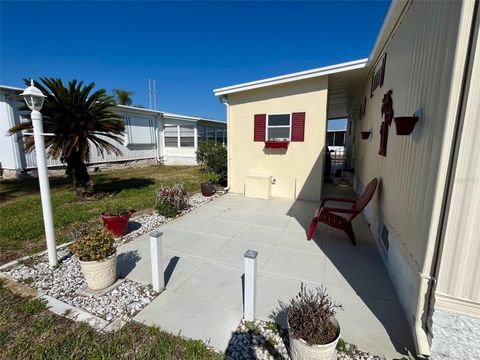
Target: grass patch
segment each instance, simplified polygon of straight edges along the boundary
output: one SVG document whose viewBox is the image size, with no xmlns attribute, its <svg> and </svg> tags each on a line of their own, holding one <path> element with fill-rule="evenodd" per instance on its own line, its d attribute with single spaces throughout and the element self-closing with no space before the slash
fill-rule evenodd
<svg viewBox="0 0 480 360">
<path fill-rule="evenodd" d="M 0 346 L 2 350 L 0 354 L 0 359 L 117 359 L 183 359 L 216 360 L 224 359 L 222 355 L 213 351 L 200 341 L 188 340 L 164 332 L 154 327 L 150 327 L 134 322 L 128 324 L 116 333 L 105 334 L 96 332 L 84 323 L 77 323 L 65 318 L 55 315 L 44 308 L 36 307 L 34 314 L 24 310 L 30 308 L 33 300 L 26 299 L 14 294 L 4 287 L 0 287 Z"/>
<path fill-rule="evenodd" d="M 92 174 L 92 178 L 98 190 L 103 196 L 85 200 L 76 195 L 69 179 L 61 176 L 50 177 L 50 181 L 54 223 L 56 231 L 57 244 L 69 241 L 68 230 L 75 223 L 93 221 L 97 220 L 102 212 L 107 208 L 121 207 L 138 210 L 152 209 L 155 201 L 155 190 L 161 185 L 171 186 L 177 183 L 182 183 L 188 192 L 195 193 L 199 191 L 202 180 L 202 174 L 198 166 L 163 166 L 159 165 L 140 168 L 128 168 L 112 170 Z M 0 180 L 0 246 L 1 250 L 0 264 L 4 263 L 23 256 L 32 254 L 45 249 L 44 231 L 38 179 L 32 178 L 20 180 Z"/>
<path fill-rule="evenodd" d="M 23 313 L 28 315 L 32 315 L 43 312 L 43 311 L 47 309 L 47 304 L 45 300 L 43 299 L 35 298 L 27 301 L 21 304 L 20 309 Z"/>
</svg>

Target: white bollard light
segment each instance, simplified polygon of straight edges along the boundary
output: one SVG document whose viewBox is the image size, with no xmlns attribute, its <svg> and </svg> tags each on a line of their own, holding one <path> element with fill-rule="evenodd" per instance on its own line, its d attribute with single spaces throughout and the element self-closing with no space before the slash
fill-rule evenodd
<svg viewBox="0 0 480 360">
<path fill-rule="evenodd" d="M 244 319 L 247 321 L 251 321 L 255 320 L 256 298 L 256 285 L 257 281 L 256 266 L 256 259 L 259 252 L 252 250 L 247 250 L 244 255 L 245 262 L 244 279 Z"/>
<path fill-rule="evenodd" d="M 150 236 L 151 262 L 152 280 L 152 284 L 153 290 L 160 293 L 164 290 L 165 286 L 164 282 L 163 261 L 163 250 L 162 233 L 159 231 L 154 231 L 149 234 Z"/>
</svg>

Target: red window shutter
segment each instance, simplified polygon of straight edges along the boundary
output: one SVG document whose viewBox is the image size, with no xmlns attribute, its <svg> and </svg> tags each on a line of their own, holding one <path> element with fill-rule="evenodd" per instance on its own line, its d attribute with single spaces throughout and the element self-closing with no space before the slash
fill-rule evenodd
<svg viewBox="0 0 480 360">
<path fill-rule="evenodd" d="M 265 141 L 266 131 L 266 114 L 255 114 L 254 117 L 254 141 L 257 142 L 263 142 Z"/>
<path fill-rule="evenodd" d="M 299 112 L 297 113 L 292 113 L 292 120 L 291 141 L 294 142 L 303 142 L 304 140 L 305 124 L 305 112 Z"/>
</svg>

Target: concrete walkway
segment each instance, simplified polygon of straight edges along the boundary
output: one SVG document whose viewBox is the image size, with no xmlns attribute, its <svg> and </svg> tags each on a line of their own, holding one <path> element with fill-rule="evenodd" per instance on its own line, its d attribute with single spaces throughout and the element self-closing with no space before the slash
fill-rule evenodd
<svg viewBox="0 0 480 360">
<path fill-rule="evenodd" d="M 257 317 L 268 320 L 270 314 L 278 305 L 278 300 L 287 300 L 297 293 L 302 281 L 311 286 L 324 285 L 333 299 L 342 304 L 345 309 L 337 314 L 341 326 L 342 338 L 357 345 L 360 349 L 377 354 L 384 354 L 389 360 L 413 348 L 406 322 L 394 291 L 363 216 L 359 216 L 354 225 L 358 246 L 354 247 L 343 233 L 319 224 L 313 241 L 307 241 L 305 231 L 318 204 L 313 202 L 278 199 L 265 200 L 251 199 L 236 194 L 228 194 L 200 208 L 159 228 L 163 232 L 166 290 L 136 316 L 136 320 L 161 327 L 167 331 L 196 339 L 207 340 L 218 350 L 224 351 L 232 334 L 242 317 L 242 279 L 244 262 L 243 255 L 248 248 L 259 252 L 257 263 L 258 275 Z M 121 275 L 142 283 L 149 283 L 151 279 L 148 234 L 119 247 L 119 270 Z"/>
</svg>

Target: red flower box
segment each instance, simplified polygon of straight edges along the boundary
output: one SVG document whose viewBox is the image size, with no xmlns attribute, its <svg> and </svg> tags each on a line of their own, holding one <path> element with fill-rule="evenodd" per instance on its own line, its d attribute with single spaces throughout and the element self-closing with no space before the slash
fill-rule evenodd
<svg viewBox="0 0 480 360">
<path fill-rule="evenodd" d="M 290 142 L 291 141 L 265 141 L 265 148 L 274 149 L 287 149 Z"/>
</svg>

